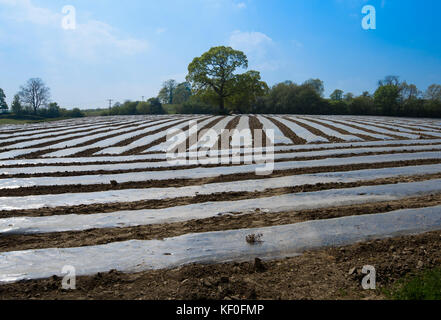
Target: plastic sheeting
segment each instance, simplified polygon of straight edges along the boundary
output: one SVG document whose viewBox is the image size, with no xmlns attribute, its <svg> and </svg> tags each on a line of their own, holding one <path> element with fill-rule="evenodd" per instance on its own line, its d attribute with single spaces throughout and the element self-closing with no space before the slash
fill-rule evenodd
<svg viewBox="0 0 441 320">
<path fill-rule="evenodd" d="M 408 138 L 409 139 L 418 139 L 420 135 L 393 131 L 374 126 L 361 123 L 360 122 L 350 121 L 349 123 L 362 128 L 385 134 L 391 135 Z"/>
<path fill-rule="evenodd" d="M 204 134 L 202 134 L 198 133 L 198 141 L 194 144 L 189 146 L 189 150 L 191 151 L 196 150 L 199 148 L 211 148 L 215 145 L 219 138 L 222 132 L 226 127 L 230 121 L 234 119 L 234 117 L 232 116 L 228 116 L 223 118 L 218 122 L 208 131 Z M 214 132 L 216 135 L 214 136 L 210 133 Z"/>
<path fill-rule="evenodd" d="M 275 162 L 269 161 L 265 163 L 212 168 L 208 167 L 200 167 L 189 169 L 184 169 L 157 171 L 136 172 L 115 174 L 92 175 L 53 177 L 9 178 L 0 179 L 0 189 L 39 186 L 70 185 L 74 185 L 81 184 L 85 185 L 98 184 L 107 184 L 114 179 L 117 183 L 156 180 L 191 179 L 199 179 L 224 175 L 244 173 L 269 174 L 274 171 L 304 168 L 312 168 L 326 166 L 337 166 L 368 163 L 371 164 L 375 163 L 429 159 L 441 159 L 441 152 L 404 153 L 388 154 L 384 155 L 364 156 L 344 158 L 328 158 L 317 160 L 297 161 Z"/>
<path fill-rule="evenodd" d="M 116 147 L 110 147 L 99 151 L 95 153 L 95 155 L 110 154 L 120 154 L 138 147 L 146 146 L 161 138 L 166 137 L 168 131 L 161 131 L 161 132 L 154 134 L 149 135 L 136 140 L 124 146 Z M 173 121 L 163 124 L 157 125 L 141 131 L 133 133 L 132 135 L 138 135 L 156 131 L 160 129 L 165 128 L 171 125 L 176 124 L 173 128 L 174 129 L 181 129 L 189 125 L 190 119 L 180 124 L 177 124 L 178 123 L 183 121 L 183 119 Z"/>
<path fill-rule="evenodd" d="M 363 135 L 377 139 L 384 140 L 393 140 L 393 138 L 389 136 L 384 135 L 377 133 L 373 133 L 365 131 L 352 127 L 351 126 L 342 124 L 338 122 L 334 122 L 334 120 L 337 120 L 342 121 L 342 119 L 330 119 L 331 121 L 320 118 L 319 121 L 325 124 L 327 124 L 346 131 L 354 134 L 358 134 Z"/>
<path fill-rule="evenodd" d="M 7 283 L 29 279 L 49 278 L 53 275 L 62 276 L 62 268 L 67 265 L 73 266 L 78 276 L 110 271 L 114 269 L 124 272 L 139 272 L 152 269 L 170 268 L 192 263 L 218 263 L 236 261 L 246 261 L 259 257 L 265 259 L 274 259 L 295 256 L 307 250 L 331 246 L 342 246 L 361 241 L 422 233 L 441 229 L 441 206 L 435 207 L 403 210 L 380 214 L 353 216 L 333 219 L 309 221 L 295 224 L 260 228 L 191 234 L 160 240 L 152 240 L 144 241 L 134 240 L 103 245 L 61 249 L 57 248 L 0 253 L 0 283 Z M 244 240 L 248 234 L 262 234 L 261 243 L 250 245 Z"/>
<path fill-rule="evenodd" d="M 150 152 L 167 152 L 170 147 L 175 144 L 176 140 L 172 139 L 171 140 L 163 142 L 163 143 L 155 145 L 146 150 L 143 151 L 143 153 Z M 210 118 L 197 119 L 197 126 L 196 128 L 198 132 L 207 125 L 219 117 L 208 117 Z M 190 137 L 189 136 L 188 132 L 186 132 L 185 135 L 185 140 Z M 182 138 L 179 134 L 175 138 Z M 190 127 L 194 128 L 194 124 Z"/>
<path fill-rule="evenodd" d="M 286 137 L 278 127 L 272 122 L 263 116 L 257 115 L 256 117 L 262 125 L 267 137 L 271 139 L 273 144 L 292 144 L 293 142 L 290 138 Z M 268 134 L 268 130 L 272 130 L 273 134 L 272 135 Z"/>
<path fill-rule="evenodd" d="M 141 169 L 160 168 L 170 168 L 184 165 L 199 165 L 197 158 L 198 154 L 195 152 L 185 154 L 195 159 L 180 163 L 163 161 L 163 162 L 120 163 L 116 164 L 85 165 L 77 166 L 50 166 L 50 165 L 38 167 L 0 168 L 0 175 L 35 174 L 69 172 L 82 172 L 107 171 Z M 417 151 L 441 150 L 441 145 L 430 145 L 428 146 L 385 147 L 364 148 L 325 150 L 304 152 L 284 153 L 280 153 L 274 154 L 274 159 L 277 160 L 311 157 L 333 156 L 380 152 L 394 152 Z M 243 156 L 237 155 L 230 157 L 229 152 L 225 152 L 218 157 L 230 159 L 230 162 L 239 164 L 244 163 L 251 163 L 260 161 L 266 159 L 266 155 L 249 155 Z M 217 157 L 211 157 L 207 159 L 217 159 Z"/>
<path fill-rule="evenodd" d="M 106 138 L 94 143 L 79 147 L 70 148 L 61 150 L 44 155 L 44 157 L 59 157 L 72 155 L 86 150 L 97 148 L 102 148 L 107 147 L 113 145 L 137 135 L 150 132 L 152 127 L 155 126 L 155 127 L 166 122 L 172 122 L 170 123 L 176 122 L 169 119 L 162 120 L 146 123 L 129 128 L 126 128 L 119 131 L 114 131 L 107 134 L 107 136 L 113 134 L 118 133 L 122 134 L 111 138 Z M 128 131 L 131 131 L 136 129 L 139 128 L 137 131 L 125 133 Z M 144 127 L 148 126 L 148 128 L 144 128 Z M 139 129 L 143 128 L 145 129 Z"/>
<path fill-rule="evenodd" d="M 252 133 L 251 130 L 249 126 L 249 117 L 247 116 L 241 116 L 238 124 L 232 136 L 231 142 L 231 146 L 234 147 L 252 147 L 253 143 Z"/>
<path fill-rule="evenodd" d="M 115 228 L 193 220 L 206 218 L 233 213 L 260 212 L 279 212 L 348 205 L 372 202 L 395 200 L 410 196 L 423 195 L 441 192 L 441 180 L 429 180 L 422 182 L 407 183 L 340 189 L 334 189 L 315 192 L 299 193 L 263 198 L 232 201 L 209 202 L 159 209 L 154 209 L 123 211 L 96 214 L 51 216 L 45 217 L 19 217 L 0 219 L 0 234 L 27 234 L 72 231 L 79 231 L 98 228 Z"/>
<path fill-rule="evenodd" d="M 303 127 L 298 125 L 295 123 L 280 117 L 275 117 L 275 121 L 276 120 L 280 122 L 289 128 L 294 134 L 303 139 L 308 143 L 321 142 L 330 142 L 325 138 L 314 134 Z"/>
<path fill-rule="evenodd" d="M 115 162 L 138 161 L 149 159 L 166 159 L 166 153 L 157 153 L 155 154 L 124 156 L 112 156 L 63 158 L 27 159 L 18 159 L 0 160 L 0 166 L 24 165 L 29 164 L 55 164 L 60 163 L 69 164 L 87 162 Z M 441 139 L 421 139 L 417 140 L 404 140 L 382 141 L 355 142 L 353 143 L 334 143 L 311 145 L 292 145 L 274 146 L 274 151 L 297 151 L 304 150 L 327 149 L 343 148 L 350 147 L 367 147 L 387 145 L 418 145 L 441 144 Z M 224 155 L 232 154 L 232 150 L 227 150 L 210 150 L 210 156 Z M 261 151 L 266 152 L 266 148 L 244 148 L 242 153 L 250 153 L 254 151 Z M 198 154 L 195 152 L 188 152 L 177 156 L 181 157 L 194 157 Z M 0 159 L 2 159 L 1 154 L 0 155 Z"/>
<path fill-rule="evenodd" d="M 297 117 L 289 117 L 297 121 L 315 128 L 327 135 L 330 136 L 336 137 L 343 140 L 344 141 L 364 141 L 364 140 L 356 136 L 347 134 L 343 134 L 322 125 Z"/>
<path fill-rule="evenodd" d="M 73 193 L 49 195 L 19 196 L 21 197 L 0 197 L 0 211 L 35 209 L 46 207 L 69 206 L 74 206 L 80 203 L 84 205 L 152 200 L 170 199 L 180 197 L 193 197 L 197 195 L 221 193 L 222 192 L 257 192 L 275 188 L 293 187 L 303 185 L 313 185 L 319 183 L 346 183 L 360 181 L 366 181 L 399 176 L 409 176 L 441 173 L 441 164 L 436 165 L 429 165 L 405 167 L 361 170 L 344 172 L 324 173 L 290 176 L 275 178 L 206 184 L 198 186 L 160 188 L 138 189 L 126 189 L 114 191 L 104 191 L 85 193 Z"/>
<path fill-rule="evenodd" d="M 29 146 L 36 145 L 53 141 L 54 142 L 64 139 L 69 138 L 73 138 L 77 136 L 83 136 L 83 137 L 49 145 L 45 147 L 31 148 L 25 148 L 24 143 L 17 147 L 22 147 L 25 149 L 15 149 L 7 151 L 0 153 L 0 159 L 14 157 L 40 151 L 56 149 L 71 147 L 91 141 L 95 139 L 104 138 L 110 135 L 120 133 L 126 132 L 135 128 L 139 126 L 146 125 L 146 122 L 142 122 L 142 124 L 137 125 L 134 123 L 132 128 L 128 128 L 118 129 L 127 125 L 127 123 L 119 123 L 117 126 L 113 127 L 111 131 L 107 128 L 101 128 L 101 130 L 92 134 L 83 133 L 67 136 L 48 139 L 41 139 L 37 141 L 31 141 L 25 144 Z M 13 146 L 9 146 L 6 148 L 11 149 Z M 18 146 L 14 145 L 14 149 Z"/>
</svg>

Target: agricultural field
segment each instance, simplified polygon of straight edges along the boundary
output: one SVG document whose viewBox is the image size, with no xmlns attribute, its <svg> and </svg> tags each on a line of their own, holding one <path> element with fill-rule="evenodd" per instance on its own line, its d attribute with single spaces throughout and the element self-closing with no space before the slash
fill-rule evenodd
<svg viewBox="0 0 441 320">
<path fill-rule="evenodd" d="M 363 265 L 377 266 L 379 285 L 384 284 L 409 271 L 441 264 L 441 120 L 381 117 L 281 115 L 241 115 L 219 116 L 197 115 L 90 117 L 46 123 L 0 126 L 0 298 L 175 298 L 264 299 L 317 297 L 326 298 L 344 297 L 359 286 L 357 271 Z M 74 268 L 80 290 L 70 292 L 59 289 L 66 265 Z M 287 286 L 286 278 L 297 284 L 297 290 Z M 327 279 L 329 286 L 317 283 L 319 278 Z"/>
</svg>

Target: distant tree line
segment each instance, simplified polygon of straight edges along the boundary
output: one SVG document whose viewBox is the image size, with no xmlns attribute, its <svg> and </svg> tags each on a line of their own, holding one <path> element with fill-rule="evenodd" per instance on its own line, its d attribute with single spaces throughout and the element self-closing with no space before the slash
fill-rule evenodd
<svg viewBox="0 0 441 320">
<path fill-rule="evenodd" d="M 165 81 L 157 96 L 146 101 L 126 101 L 122 103 L 115 103 L 109 110 L 102 111 L 101 115 L 156 115 L 169 113 L 192 114 L 224 114 L 239 113 L 283 114 L 368 115 L 422 117 L 441 117 L 441 84 L 432 84 L 423 93 L 415 85 L 400 80 L 398 76 L 388 76 L 379 81 L 375 93 L 363 92 L 360 96 L 338 89 L 334 90 L 328 99 L 324 97 L 325 87 L 321 79 L 311 79 L 299 84 L 287 80 L 270 87 L 262 80 L 259 72 L 254 70 L 245 71 L 248 67 L 248 60 L 244 53 L 225 46 L 218 46 L 193 59 L 188 68 L 188 74 L 185 82 L 179 83 L 174 80 Z M 56 102 L 50 102 L 50 90 L 40 78 L 33 78 L 26 83 L 14 97 L 11 107 L 12 114 L 17 117 L 38 116 L 47 118 L 68 117 L 80 117 L 85 115 L 79 109 L 67 110 L 60 108 Z M 0 114 L 9 111 L 4 92 L 0 88 Z M 241 69 L 244 73 L 237 73 Z"/>
<path fill-rule="evenodd" d="M 297 84 L 291 81 L 282 82 L 270 87 L 262 80 L 259 72 L 251 70 L 242 74 L 234 73 L 238 69 L 246 69 L 248 65 L 247 58 L 243 52 L 224 46 L 212 48 L 201 56 L 196 58 L 189 64 L 187 82 L 179 84 L 174 80 L 165 81 L 158 97 L 164 104 L 176 104 L 176 113 L 201 114 L 252 113 L 275 114 L 314 114 L 359 115 L 403 116 L 414 117 L 441 117 L 441 85 L 435 84 L 429 86 L 425 92 L 420 91 L 414 84 L 409 84 L 405 81 L 401 82 L 398 76 L 388 76 L 378 82 L 378 86 L 374 93 L 364 92 L 359 96 L 336 89 L 328 99 L 324 97 L 324 83 L 319 79 L 310 79 L 301 84 Z"/>
<path fill-rule="evenodd" d="M 84 113 L 79 108 L 75 108 L 72 110 L 67 110 L 61 107 L 55 102 L 50 102 L 50 90 L 40 78 L 30 78 L 25 85 L 21 86 L 19 92 L 14 95 L 13 101 L 10 107 L 10 111 L 6 101 L 6 96 L 0 87 L 0 114 L 8 114 L 9 117 L 19 119 L 34 119 L 49 118 L 72 117 L 85 117 Z"/>
<path fill-rule="evenodd" d="M 105 111 L 102 112 L 102 115 L 108 116 L 109 115 L 156 115 L 166 114 L 161 102 L 158 98 L 152 98 L 145 101 L 126 101 L 122 104 L 118 102 L 114 104 L 114 106 Z"/>
</svg>

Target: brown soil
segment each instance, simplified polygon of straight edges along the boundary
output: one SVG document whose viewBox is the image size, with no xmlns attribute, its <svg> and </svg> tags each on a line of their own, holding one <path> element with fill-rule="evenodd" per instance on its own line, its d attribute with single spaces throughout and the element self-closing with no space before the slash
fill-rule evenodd
<svg viewBox="0 0 441 320">
<path fill-rule="evenodd" d="M 282 123 L 278 121 L 275 118 L 267 117 L 266 118 L 275 124 L 285 136 L 292 140 L 294 144 L 306 144 L 307 142 L 305 139 L 298 137 L 295 133 Z"/>
<path fill-rule="evenodd" d="M 56 131 L 48 132 L 45 136 L 37 138 L 33 137 L 39 133 L 30 134 L 30 135 L 23 136 L 18 140 L 2 143 L 0 139 L 0 147 L 5 148 L 5 150 L 7 146 L 15 144 L 24 142 L 44 139 L 49 138 L 63 137 L 65 135 L 69 134 L 86 133 L 95 130 L 105 130 L 105 127 L 97 128 L 96 127 L 100 124 L 94 125 L 91 124 L 86 126 L 71 127 L 68 129 L 74 129 L 74 128 L 78 129 L 78 131 L 65 133 L 60 132 L 62 133 Z M 65 130 L 67 129 L 62 129 Z"/>
<path fill-rule="evenodd" d="M 392 127 L 388 127 L 377 124 L 376 124 L 369 122 L 365 123 L 360 121 L 354 120 L 352 121 L 355 123 L 362 124 L 367 125 L 365 124 L 372 126 L 383 129 L 399 133 L 401 133 L 401 131 Z M 419 134 L 420 136 L 421 139 L 432 139 L 436 137 L 432 136 L 431 136 L 423 134 Z M 399 135 L 398 136 L 403 138 L 400 139 L 406 139 L 406 138 Z M 414 134 L 418 134 L 417 132 L 412 133 Z"/>
<path fill-rule="evenodd" d="M 76 171 L 72 172 L 66 171 L 30 174 L 26 173 L 20 174 L 0 174 L 0 179 L 15 178 L 46 177 L 58 177 L 81 176 L 94 175 L 103 174 L 103 175 L 128 173 L 139 172 L 147 172 L 170 171 L 199 168 L 215 168 L 220 166 L 216 164 L 212 164 L 210 165 L 197 165 L 177 166 L 150 168 L 110 170 L 80 171 Z M 404 151 L 386 151 L 384 152 L 366 152 L 366 153 L 333 155 L 332 158 L 351 158 L 355 156 L 366 156 L 381 155 L 402 153 Z M 305 161 L 318 160 L 330 158 L 327 154 L 323 156 L 305 157 L 277 159 L 273 162 L 277 163 L 293 161 Z M 232 165 L 231 160 L 229 164 L 223 164 L 222 167 L 230 167 L 243 165 L 243 163 L 233 164 Z M 441 151 L 438 149 L 433 149 L 429 150 L 425 150 L 425 152 L 432 152 Z M 405 153 L 419 153 L 422 151 L 416 151 L 410 150 Z"/>
<path fill-rule="evenodd" d="M 233 201 L 271 197 L 280 195 L 307 192 L 311 192 L 335 189 L 352 188 L 363 186 L 371 186 L 387 184 L 407 183 L 437 179 L 441 179 L 441 174 L 437 174 L 414 176 L 405 176 L 364 181 L 344 183 L 320 183 L 312 185 L 305 185 L 293 187 L 267 189 L 261 192 L 228 192 L 216 193 L 205 195 L 199 194 L 193 197 L 185 197 L 155 200 L 147 200 L 132 202 L 124 202 L 63 207 L 47 208 L 23 210 L 0 211 L 0 218 L 21 217 L 21 216 L 38 217 L 55 215 L 78 214 L 87 214 L 111 212 L 129 210 L 156 209 L 166 208 L 206 202 Z"/>
<path fill-rule="evenodd" d="M 296 119 L 290 118 L 286 118 L 285 116 L 285 119 L 294 123 L 306 129 L 312 133 L 318 136 L 323 137 L 327 139 L 331 142 L 337 143 L 346 142 L 341 139 L 336 137 L 330 136 L 324 133 L 316 128 L 310 126 L 301 122 L 294 120 Z"/>
<path fill-rule="evenodd" d="M 0 168 L 38 167 L 53 166 L 64 166 L 95 165 L 108 164 L 131 163 L 154 162 L 161 162 L 165 160 L 158 158 L 156 159 L 141 160 L 123 161 L 85 161 L 77 162 L 73 161 L 68 163 L 53 163 L 25 164 L 3 165 L 0 162 Z M 355 145 L 327 148 L 308 149 L 294 150 L 284 150 L 275 152 L 275 154 L 292 153 L 299 153 L 316 151 L 333 150 L 350 149 L 354 149 L 362 147 L 364 148 L 389 147 L 400 147 L 415 146 L 415 144 L 387 144 L 382 145 L 368 146 L 353 146 Z M 439 143 L 430 143 L 418 144 L 418 146 L 439 146 L 441 142 Z M 439 151 L 439 149 L 435 149 L 431 150 L 425 150 L 425 152 L 430 151 Z M 99 158 L 99 156 L 97 157 L 91 156 L 90 159 Z M 404 151 L 407 153 L 411 153 L 414 151 Z M 394 153 L 394 151 L 390 151 L 386 153 Z M 263 146 L 266 146 L 265 140 Z M 244 155 L 249 155 L 251 153 L 247 153 Z M 397 151 L 395 153 L 400 152 L 404 152 L 402 151 Z M 369 154 L 375 154 L 372 152 L 368 153 Z M 271 142 L 267 141 L 268 145 Z M 253 140 L 254 138 L 254 132 L 253 134 Z M 310 157 L 305 159 L 311 159 Z M 153 154 L 157 154 L 156 152 Z"/>
<path fill-rule="evenodd" d="M 439 132 L 440 128 L 436 128 L 428 126 L 421 125 L 420 128 L 413 127 L 409 126 L 406 126 L 402 124 L 398 124 L 393 122 L 389 122 L 389 124 L 395 126 L 395 127 L 399 127 L 413 131 L 417 132 L 422 131 L 434 131 Z M 435 138 L 437 138 L 436 136 Z"/>
<path fill-rule="evenodd" d="M 392 201 L 352 205 L 319 209 L 292 211 L 280 213 L 269 213 L 257 212 L 245 214 L 234 214 L 175 223 L 150 225 L 122 228 L 96 229 L 70 232 L 0 236 L 0 246 L 1 252 L 46 248 L 64 248 L 97 245 L 130 240 L 145 240 L 160 239 L 183 235 L 189 233 L 197 233 L 248 228 L 256 228 L 289 224 L 312 220 L 330 219 L 347 216 L 382 213 L 403 209 L 437 206 L 441 204 L 441 194 L 436 194 L 425 196 L 415 197 Z"/>
<path fill-rule="evenodd" d="M 264 147 L 269 146 L 271 145 L 271 141 L 267 138 L 265 131 L 263 130 L 263 126 L 260 122 L 256 116 L 250 115 L 249 118 L 249 124 L 252 136 L 253 142 L 253 146 L 259 146 Z M 257 139 L 255 130 L 260 130 L 261 134 L 261 138 L 260 136 L 259 138 L 260 141 L 256 141 Z"/>
<path fill-rule="evenodd" d="M 105 148 L 91 148 L 73 155 L 71 156 L 82 157 L 88 157 Z M 122 134 L 132 133 L 132 131 L 135 135 L 139 130 L 143 130 L 158 125 L 157 123 L 151 123 L 151 120 L 144 125 L 144 126 L 127 131 Z M 93 144 L 102 140 L 103 140 L 103 138 L 99 138 L 94 140 L 86 142 L 86 143 L 75 146 L 75 148 L 77 147 L 81 147 Z M 105 139 L 112 138 L 121 135 L 121 133 L 116 133 L 118 134 L 113 134 L 105 137 Z M 130 142 L 134 141 L 135 137 L 140 137 L 140 135 L 136 135 L 138 136 L 133 136 L 129 139 L 122 142 Z M 167 119 L 167 121 L 160 123 L 165 125 L 166 124 L 174 120 L 172 119 Z M 163 129 L 166 130 L 174 125 L 170 125 L 167 129 Z M 146 134 L 149 135 L 153 133 L 151 133 Z M 158 132 L 159 130 L 155 131 Z"/>
<path fill-rule="evenodd" d="M 302 118 L 304 117 L 300 118 L 311 122 L 316 123 L 325 127 L 329 128 L 342 134 L 355 136 L 360 138 L 366 141 L 377 141 L 378 139 L 373 138 L 373 137 L 361 134 L 357 134 L 349 132 L 340 128 L 324 123 L 321 122 L 314 119 L 308 118 Z"/>
<path fill-rule="evenodd" d="M 31 148 L 44 148 L 49 147 L 49 148 L 15 157 L 14 159 L 33 159 L 38 158 L 42 155 L 60 150 L 65 148 L 54 148 L 49 146 L 53 145 L 67 141 L 72 140 L 72 138 L 65 138 L 55 141 L 48 142 L 37 145 L 32 146 Z M 75 137 L 74 139 L 87 137 L 96 134 L 109 133 L 116 129 L 108 128 L 104 128 L 101 130 L 87 133 L 87 134 Z M 92 140 L 77 146 L 83 146 L 93 142 L 93 143 L 100 140 L 99 139 Z M 130 127 L 129 125 L 124 127 L 120 127 L 120 129 Z M 28 149 L 26 148 L 18 148 L 21 149 Z"/>
<path fill-rule="evenodd" d="M 60 148 L 56 149 L 47 149 L 32 153 L 31 153 L 16 157 L 17 159 L 21 158 L 28 159 L 32 159 L 40 157 L 41 155 L 53 152 L 64 149 L 65 148 Z M 33 148 L 46 147 L 62 142 L 71 140 L 71 137 L 66 139 L 62 139 L 57 141 L 53 141 L 45 143 L 38 145 L 32 146 Z M 98 133 L 105 133 L 109 132 L 110 133 L 116 129 L 109 127 L 99 131 L 94 132 L 90 132 L 90 133 L 83 136 L 75 137 L 80 138 L 84 137 L 91 136 Z M 95 138 L 97 139 L 92 139 L 80 144 L 74 146 L 75 148 L 87 146 L 97 142 L 103 140 L 103 138 Z M 130 130 L 126 131 L 125 133 L 133 132 L 147 128 L 152 126 L 155 124 L 151 124 L 151 120 L 147 121 L 141 123 L 145 125 L 144 126 Z M 117 129 L 128 129 L 133 128 L 134 124 L 140 125 L 139 121 L 133 121 L 122 126 Z M 110 135 L 105 137 L 106 139 L 121 135 L 121 133 L 108 134 Z M 73 156 L 81 156 L 81 154 L 90 151 L 88 150 Z"/>
<path fill-rule="evenodd" d="M 28 132 L 34 132 L 35 130 L 35 133 L 25 134 L 28 135 L 32 135 L 42 133 L 38 131 L 40 131 L 44 130 L 59 129 L 61 130 L 78 126 L 78 124 L 76 125 L 68 124 L 64 123 L 61 125 L 57 125 L 53 122 L 52 121 L 51 125 L 45 128 L 43 127 L 26 128 L 26 124 L 23 129 L 17 129 L 5 131 L 0 131 L 0 134 L 4 134 Z M 108 120 L 103 121 L 95 119 L 96 120 L 92 123 L 99 125 L 107 123 L 111 122 Z M 85 124 L 81 124 L 81 126 L 86 125 L 88 125 L 88 123 L 83 123 Z M 0 124 L 0 129 L 2 128 Z"/>
<path fill-rule="evenodd" d="M 187 138 L 187 139 L 185 142 L 185 150 L 188 150 L 189 146 L 190 148 L 190 143 L 191 143 L 198 140 L 198 138 L 202 136 L 206 131 L 214 126 L 224 118 L 225 117 L 220 117 L 216 119 L 215 119 L 204 126 L 205 127 L 199 128 L 199 125 L 196 133 Z M 177 149 L 179 150 L 183 149 L 182 146 L 178 146 Z"/>
<path fill-rule="evenodd" d="M 369 122 L 368 124 L 382 129 L 393 131 L 398 133 L 402 133 L 403 132 L 393 127 L 403 127 L 393 124 L 390 125 L 392 126 L 387 126 L 387 124 L 382 124 L 384 125 Z M 420 139 L 436 139 L 437 137 L 426 134 L 420 133 L 421 129 L 418 130 L 414 128 L 409 130 L 412 132 L 406 132 L 409 133 L 417 135 L 420 135 Z M 358 120 L 357 123 L 360 123 Z"/>
<path fill-rule="evenodd" d="M 332 167 L 322 167 L 294 169 L 279 171 L 274 171 L 272 175 L 264 176 L 257 176 L 254 172 L 228 175 L 223 175 L 211 178 L 195 179 L 154 180 L 135 182 L 120 183 L 116 185 L 108 184 L 81 185 L 39 186 L 11 189 L 1 189 L 3 197 L 32 195 L 49 194 L 58 194 L 75 192 L 76 193 L 113 190 L 128 189 L 135 189 L 155 187 L 176 187 L 194 185 L 200 185 L 210 183 L 236 181 L 255 179 L 262 179 L 274 177 L 280 177 L 288 175 L 328 172 L 342 172 L 347 171 L 368 169 L 401 167 L 418 165 L 435 164 L 441 163 L 441 159 L 429 159 L 423 160 L 390 162 L 370 164 L 361 164 Z"/>
<path fill-rule="evenodd" d="M 357 129 L 363 131 L 374 134 L 382 134 L 382 135 L 391 137 L 397 140 L 401 140 L 405 139 L 401 136 L 397 136 L 392 134 L 380 133 L 366 128 L 360 127 L 354 124 L 354 122 L 350 123 L 348 122 L 344 122 L 333 119 L 330 121 L 344 125 Z"/>
<path fill-rule="evenodd" d="M 143 153 L 143 151 L 147 150 L 156 145 L 163 143 L 167 141 L 167 135 L 147 145 L 145 145 L 129 150 L 119 155 L 122 156 L 137 155 Z M 155 134 L 161 131 L 169 130 L 177 125 L 181 124 L 184 122 L 188 122 L 194 119 L 186 119 L 186 120 L 167 127 L 150 133 L 144 136 Z M 189 131 L 190 127 L 191 126 L 187 126 L 180 130 L 184 132 Z M 201 119 L 205 121 L 206 118 Z M 202 120 L 200 119 L 197 121 L 199 122 Z M 134 138 L 133 140 L 129 142 L 131 142 L 135 140 Z M 173 136 L 175 135 L 174 133 Z"/>
<path fill-rule="evenodd" d="M 432 268 L 441 265 L 441 232 L 433 232 L 425 234 L 365 242 L 339 248 L 329 248 L 306 252 L 296 257 L 264 262 L 258 259 L 253 262 L 206 265 L 195 264 L 173 269 L 149 271 L 133 274 L 125 274 L 115 271 L 77 278 L 77 290 L 65 291 L 61 289 L 61 278 L 54 277 L 42 280 L 26 281 L 0 286 L 0 299 L 144 299 L 149 300 L 164 299 L 199 299 L 223 299 L 227 300 L 258 299 L 385 299 L 382 288 L 386 287 L 407 274 L 412 274 L 424 268 Z M 371 291 L 363 290 L 361 286 L 362 275 L 361 268 L 365 265 L 371 265 L 376 268 L 377 278 L 377 290 Z"/>
<path fill-rule="evenodd" d="M 240 120 L 240 116 L 236 116 L 230 121 L 228 123 L 225 128 L 226 130 L 219 134 L 219 136 L 218 140 L 212 149 L 215 150 L 230 149 L 230 147 L 232 139 L 232 135 L 233 131 L 232 130 L 236 129 L 237 126 Z"/>
</svg>

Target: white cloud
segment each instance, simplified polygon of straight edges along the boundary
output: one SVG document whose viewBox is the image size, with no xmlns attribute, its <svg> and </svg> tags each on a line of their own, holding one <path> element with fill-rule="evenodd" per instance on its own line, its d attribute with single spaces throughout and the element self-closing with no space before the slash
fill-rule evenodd
<svg viewBox="0 0 441 320">
<path fill-rule="evenodd" d="M 8 7 L 12 9 L 7 13 L 7 18 L 14 20 L 18 22 L 27 22 L 40 25 L 48 25 L 53 24 L 61 18 L 61 13 L 59 14 L 55 13 L 48 9 L 44 8 L 37 7 L 32 4 L 31 0 L 0 0 L 0 4 Z"/>
<path fill-rule="evenodd" d="M 264 71 L 272 71 L 278 69 L 278 64 L 276 60 L 272 59 L 273 52 L 275 48 L 275 43 L 270 37 L 263 33 L 259 32 L 243 32 L 236 30 L 231 35 L 229 39 L 229 45 L 235 49 L 243 51 L 248 56 L 250 67 L 253 68 Z"/>
<path fill-rule="evenodd" d="M 230 35 L 229 43 L 233 48 L 241 50 L 251 54 L 254 53 L 263 53 L 273 42 L 271 38 L 264 34 L 259 32 L 243 32 L 236 30 Z"/>
<path fill-rule="evenodd" d="M 303 48 L 304 46 L 305 45 L 301 42 L 296 40 L 292 40 L 293 43 L 296 48 Z"/>
<path fill-rule="evenodd" d="M 245 9 L 247 7 L 246 3 L 242 2 L 238 3 L 237 2 L 236 7 L 239 9 Z"/>
<path fill-rule="evenodd" d="M 37 27 L 50 28 L 49 32 L 42 32 L 38 35 L 40 43 L 44 43 L 43 50 L 53 52 L 61 50 L 71 58 L 75 58 L 96 61 L 110 57 L 121 55 L 132 55 L 144 52 L 149 48 L 147 41 L 124 36 L 116 29 L 102 21 L 94 20 L 81 21 L 77 16 L 77 21 L 75 30 L 62 30 L 61 23 L 64 16 L 61 12 L 55 12 L 48 9 L 35 6 L 31 0 L 0 0 L 0 4 L 5 6 L 8 10 L 6 10 L 3 19 L 9 19 L 16 23 L 24 24 L 25 23 L 35 25 L 32 30 Z"/>
<path fill-rule="evenodd" d="M 159 34 L 157 35 L 165 33 L 167 30 L 167 28 L 159 27 L 156 29 L 156 34 Z"/>
<path fill-rule="evenodd" d="M 107 56 L 114 56 L 115 54 L 134 55 L 145 51 L 148 49 L 148 45 L 145 41 L 126 37 L 117 37 L 117 31 L 109 25 L 103 22 L 94 20 L 90 20 L 85 23 L 78 24 L 75 30 L 64 31 L 63 42 L 68 53 L 72 57 L 94 60 Z"/>
</svg>

